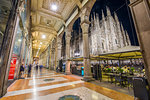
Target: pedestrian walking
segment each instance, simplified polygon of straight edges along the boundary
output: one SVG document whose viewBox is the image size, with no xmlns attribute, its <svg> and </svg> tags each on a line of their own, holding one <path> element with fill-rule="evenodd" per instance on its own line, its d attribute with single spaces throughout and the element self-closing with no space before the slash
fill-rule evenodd
<svg viewBox="0 0 150 100">
<path fill-rule="evenodd" d="M 37 63 L 36 65 L 36 74 L 38 74 L 38 67 L 39 67 Z"/>
<path fill-rule="evenodd" d="M 24 71 L 25 77 L 27 77 L 28 71 L 28 65 L 26 63 L 24 70 L 25 68 L 25 73 Z"/>
<path fill-rule="evenodd" d="M 42 75 L 42 71 L 43 65 L 38 66 L 40 67 L 40 72 Z"/>
<path fill-rule="evenodd" d="M 24 68 L 23 63 L 20 67 L 20 76 L 19 74 L 20 78 L 24 78 Z"/>
<path fill-rule="evenodd" d="M 32 65 L 30 63 L 28 66 L 28 77 L 31 77 L 31 73 Z"/>
</svg>

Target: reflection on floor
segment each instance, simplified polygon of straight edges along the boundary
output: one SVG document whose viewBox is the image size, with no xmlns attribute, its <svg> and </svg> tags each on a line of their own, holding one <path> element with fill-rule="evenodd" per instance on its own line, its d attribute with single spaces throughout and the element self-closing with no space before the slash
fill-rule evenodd
<svg viewBox="0 0 150 100">
<path fill-rule="evenodd" d="M 21 79 L 16 81 L 8 88 L 8 92 L 7 93 L 2 99 L 3 100 L 25 100 L 23 99 L 32 100 L 131 100 L 135 99 L 131 96 L 102 87 L 91 83 L 85 82 L 81 80 L 77 77 L 75 77 L 71 75 L 65 75 L 56 73 L 52 71 L 46 70 L 48 69 L 43 69 L 42 73 L 38 74 L 35 74 L 34 70 L 30 78 Z"/>
<path fill-rule="evenodd" d="M 36 83 L 35 84 L 34 80 L 30 80 L 29 83 L 29 85 L 42 84 L 51 83 L 55 82 L 64 81 L 68 79 L 61 77 L 54 77 L 52 78 L 44 78 L 44 80 L 42 79 L 36 79 Z M 48 79 L 49 79 L 49 80 L 48 81 Z M 51 79 L 51 80 L 50 81 L 50 79 Z"/>
<path fill-rule="evenodd" d="M 91 83 L 97 85 L 107 88 L 117 91 L 123 93 L 133 96 L 134 96 L 133 90 L 134 89 L 130 87 L 128 90 L 128 87 L 122 87 L 118 85 L 116 85 L 113 83 L 111 83 L 107 81 L 108 82 L 104 81 L 101 82 L 97 80 L 96 81 L 92 81 Z"/>
</svg>

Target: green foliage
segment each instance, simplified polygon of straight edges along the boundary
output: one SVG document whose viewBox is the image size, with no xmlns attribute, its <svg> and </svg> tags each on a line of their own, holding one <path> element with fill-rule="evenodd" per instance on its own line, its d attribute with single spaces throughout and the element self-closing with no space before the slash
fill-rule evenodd
<svg viewBox="0 0 150 100">
<path fill-rule="evenodd" d="M 136 68 L 132 67 L 130 68 L 131 72 L 134 72 L 135 69 Z"/>
<path fill-rule="evenodd" d="M 121 73 L 123 73 L 123 69 L 122 68 L 118 68 L 118 71 Z"/>
<path fill-rule="evenodd" d="M 110 72 L 113 70 L 110 68 L 106 68 L 105 71 L 109 73 Z"/>
</svg>

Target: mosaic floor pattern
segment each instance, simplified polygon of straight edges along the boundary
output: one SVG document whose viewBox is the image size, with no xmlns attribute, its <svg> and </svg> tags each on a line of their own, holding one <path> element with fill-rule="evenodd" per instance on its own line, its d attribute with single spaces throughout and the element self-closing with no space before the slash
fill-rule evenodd
<svg viewBox="0 0 150 100">
<path fill-rule="evenodd" d="M 71 95 L 67 95 L 60 97 L 59 100 L 82 100 L 79 96 Z"/>
<path fill-rule="evenodd" d="M 85 87 L 78 87 L 80 88 L 76 88 L 74 89 L 68 90 L 61 92 L 56 93 L 47 95 L 45 96 L 39 96 L 38 95 L 37 100 L 46 100 L 48 97 L 49 99 L 50 100 L 114 100 L 110 98 L 94 91 L 89 89 Z M 69 97 L 65 99 L 61 98 L 63 99 L 59 99 L 62 97 L 67 95 L 72 95 L 80 97 L 80 99 L 76 99 Z"/>
</svg>

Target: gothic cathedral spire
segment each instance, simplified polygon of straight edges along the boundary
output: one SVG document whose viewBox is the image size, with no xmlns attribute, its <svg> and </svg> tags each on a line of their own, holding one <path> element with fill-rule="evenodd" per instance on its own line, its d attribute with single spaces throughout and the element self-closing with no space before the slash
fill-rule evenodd
<svg viewBox="0 0 150 100">
<path fill-rule="evenodd" d="M 120 48 L 124 47 L 123 36 L 121 31 L 120 24 L 118 17 L 116 13 L 114 13 L 114 15 L 116 23 L 116 28 L 118 29 L 116 29 L 118 37 L 119 46 Z"/>
<path fill-rule="evenodd" d="M 123 37 L 124 42 L 124 46 L 127 46 L 127 40 L 124 29 L 122 23 L 121 24 L 121 29 Z"/>
<path fill-rule="evenodd" d="M 131 42 L 127 31 L 125 30 L 127 41 L 128 46 L 131 46 Z"/>
<path fill-rule="evenodd" d="M 119 22 L 118 16 L 117 16 L 116 12 L 114 12 L 114 16 L 117 23 Z"/>
<path fill-rule="evenodd" d="M 103 10 L 102 11 L 102 20 L 105 20 L 105 18 Z"/>
<path fill-rule="evenodd" d="M 107 15 L 107 16 L 111 16 L 111 14 L 110 10 L 106 5 Z"/>
</svg>

